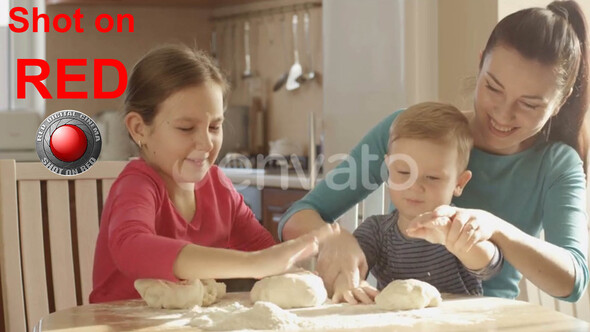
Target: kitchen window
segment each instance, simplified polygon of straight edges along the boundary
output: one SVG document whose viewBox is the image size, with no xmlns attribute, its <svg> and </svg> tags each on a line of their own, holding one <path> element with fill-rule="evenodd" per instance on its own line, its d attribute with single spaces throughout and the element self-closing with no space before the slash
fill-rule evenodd
<svg viewBox="0 0 590 332">
<path fill-rule="evenodd" d="M 23 7 L 30 11 L 35 7 L 39 8 L 40 12 L 45 12 L 45 0 L 0 0 L 0 159 L 13 159 L 17 161 L 38 161 L 34 137 L 45 111 L 45 102 L 32 84 L 27 84 L 26 99 L 17 99 L 16 82 L 17 67 L 16 67 L 17 59 L 30 58 L 45 59 L 45 33 L 34 33 L 29 28 L 30 32 L 20 33 L 12 32 L 9 27 L 11 22 L 9 14 L 11 8 L 16 6 Z M 40 68 L 27 68 L 27 75 L 40 74 Z M 20 26 L 21 22 L 15 25 Z"/>
<path fill-rule="evenodd" d="M 9 22 L 9 1 L 1 1 L 0 4 L 0 111 L 9 109 L 10 104 L 9 75 L 9 71 L 8 62 L 10 51 L 9 34 L 9 30 L 8 26 Z"/>
<path fill-rule="evenodd" d="M 10 30 L 9 25 L 11 22 L 9 16 L 10 9 L 17 6 L 25 8 L 32 13 L 32 7 L 37 7 L 41 13 L 45 12 L 45 0 L 0 0 L 0 112 L 15 111 L 34 111 L 43 117 L 45 110 L 45 101 L 31 83 L 27 84 L 26 91 L 27 98 L 23 99 L 17 99 L 16 87 L 17 59 L 22 58 L 28 58 L 45 59 L 45 33 L 40 32 L 34 33 L 31 28 L 27 32 L 21 33 L 15 33 Z M 40 73 L 40 69 L 33 67 L 27 67 L 27 75 L 36 75 Z M 22 23 L 16 23 L 18 27 Z M 43 24 L 41 19 L 39 25 Z"/>
</svg>

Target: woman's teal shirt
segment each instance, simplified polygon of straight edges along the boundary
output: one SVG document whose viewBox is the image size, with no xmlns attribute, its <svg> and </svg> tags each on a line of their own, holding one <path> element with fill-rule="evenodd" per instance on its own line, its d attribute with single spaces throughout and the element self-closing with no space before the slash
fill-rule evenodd
<svg viewBox="0 0 590 332">
<path fill-rule="evenodd" d="M 560 299 L 573 302 L 580 298 L 588 282 L 589 275 L 586 257 L 588 246 L 588 235 L 586 205 L 586 184 L 582 161 L 574 149 L 564 143 L 539 140 L 531 148 L 513 155 L 492 155 L 476 148 L 472 150 L 468 167 L 473 172 L 473 177 L 464 190 L 462 196 L 453 198 L 453 204 L 460 207 L 486 210 L 514 225 L 526 233 L 538 237 L 544 229 L 545 240 L 569 251 L 575 266 L 575 285 L 572 293 L 567 297 Z M 332 222 L 357 203 L 361 201 L 383 183 L 384 175 L 383 159 L 386 153 L 390 126 L 399 111 L 387 117 L 371 130 L 350 153 L 349 159 L 345 160 L 301 200 L 293 204 L 283 217 L 279 225 L 280 236 L 285 223 L 295 212 L 306 209 L 316 210 L 324 220 Z M 518 294 L 518 284 L 522 275 L 506 261 L 501 273 L 484 283 L 484 295 L 509 298 L 515 298 Z"/>
</svg>

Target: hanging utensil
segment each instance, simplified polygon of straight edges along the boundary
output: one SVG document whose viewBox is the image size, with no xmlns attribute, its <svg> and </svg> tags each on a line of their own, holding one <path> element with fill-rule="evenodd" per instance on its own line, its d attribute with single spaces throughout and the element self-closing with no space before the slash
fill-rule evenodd
<svg viewBox="0 0 590 332">
<path fill-rule="evenodd" d="M 267 39 L 269 44 L 268 47 L 271 48 L 274 46 L 274 37 L 271 31 L 271 29 L 272 29 L 270 25 L 272 22 L 272 16 L 268 16 L 267 20 L 265 16 L 261 16 L 261 24 L 263 24 L 265 28 L 266 36 Z"/>
<path fill-rule="evenodd" d="M 289 91 L 294 90 L 300 87 L 300 83 L 296 80 L 302 73 L 302 68 L 299 62 L 299 58 L 297 44 L 297 33 L 298 17 L 295 13 L 292 20 L 293 40 L 294 63 L 290 68 L 286 84 L 286 89 Z"/>
<path fill-rule="evenodd" d="M 217 48 L 217 26 L 214 26 L 211 37 L 211 46 L 210 44 L 211 55 L 216 66 L 219 66 L 219 62 Z"/>
<path fill-rule="evenodd" d="M 237 52 L 236 41 L 236 24 L 232 23 L 230 27 L 231 31 L 230 32 L 230 48 L 229 46 L 230 53 L 229 51 L 230 57 L 230 82 L 234 87 L 234 89 L 237 85 L 237 84 L 236 71 L 237 73 L 236 64 L 235 53 Z"/>
<path fill-rule="evenodd" d="M 252 77 L 251 63 L 250 48 L 249 40 L 250 34 L 250 24 L 248 20 L 244 22 L 244 42 L 245 64 L 245 69 L 242 75 L 242 78 L 245 79 L 251 77 Z"/>
<path fill-rule="evenodd" d="M 315 77 L 315 73 L 313 69 L 313 60 L 311 47 L 310 36 L 310 18 L 309 13 L 310 12 L 306 11 L 303 18 L 304 24 L 305 41 L 306 47 L 306 52 L 308 60 L 308 72 L 304 73 L 298 78 L 298 83 L 302 83 L 306 81 L 313 80 Z"/>
<path fill-rule="evenodd" d="M 281 43 L 282 49 L 284 56 L 284 60 L 285 68 L 288 64 L 287 55 L 287 49 L 285 44 L 286 36 L 286 21 L 284 15 L 283 15 L 281 19 Z M 287 70 L 278 78 L 273 87 L 273 91 L 275 92 L 281 89 L 282 87 L 286 82 L 288 77 L 289 71 Z"/>
</svg>

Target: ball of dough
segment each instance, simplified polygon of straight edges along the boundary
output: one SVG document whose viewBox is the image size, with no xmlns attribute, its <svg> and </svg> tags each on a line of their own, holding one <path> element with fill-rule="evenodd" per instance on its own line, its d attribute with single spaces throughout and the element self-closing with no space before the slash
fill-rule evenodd
<svg viewBox="0 0 590 332">
<path fill-rule="evenodd" d="M 164 280 L 154 279 L 139 279 L 135 281 L 134 286 L 144 300 L 150 307 L 172 309 L 190 308 L 196 305 L 202 306 L 203 301 L 204 287 L 201 281 L 197 280 L 188 282 L 176 283 Z"/>
<path fill-rule="evenodd" d="M 426 307 L 438 306 L 442 301 L 441 295 L 437 289 L 429 283 L 414 279 L 408 279 L 404 280 L 395 280 L 388 284 L 375 298 L 375 302 L 379 307 L 390 310 L 403 310 L 420 309 Z"/>
<path fill-rule="evenodd" d="M 213 279 L 203 279 L 201 281 L 205 289 L 203 296 L 203 301 L 202 306 L 209 306 L 214 303 L 219 299 L 226 295 L 226 285 L 223 283 L 218 283 Z"/>
<path fill-rule="evenodd" d="M 251 302 L 262 301 L 271 302 L 284 309 L 303 307 L 309 307 L 318 306 L 324 303 L 327 298 L 327 293 L 322 280 L 319 276 L 309 272 L 303 272 L 299 273 L 289 273 L 265 278 L 255 283 L 250 293 Z"/>
<path fill-rule="evenodd" d="M 148 306 L 155 308 L 178 309 L 188 309 L 197 306 L 207 306 L 212 304 L 225 295 L 225 284 L 216 282 L 212 279 L 188 281 L 184 281 L 177 283 L 164 280 L 154 279 L 139 279 L 134 282 L 134 286 Z"/>
</svg>

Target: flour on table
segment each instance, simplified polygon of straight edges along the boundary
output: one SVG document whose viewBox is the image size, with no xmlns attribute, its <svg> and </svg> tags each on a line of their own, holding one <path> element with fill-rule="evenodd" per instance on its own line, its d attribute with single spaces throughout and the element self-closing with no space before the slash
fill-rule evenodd
<svg viewBox="0 0 590 332">
<path fill-rule="evenodd" d="M 185 281 L 177 283 L 164 280 L 154 279 L 139 279 L 135 281 L 134 286 L 148 306 L 154 308 L 177 309 L 187 309 L 196 306 L 208 306 L 214 303 L 226 294 L 225 284 L 216 282 L 212 279 Z"/>
<path fill-rule="evenodd" d="M 327 293 L 322 280 L 319 276 L 309 272 L 300 272 L 296 273 L 289 273 L 281 275 L 268 277 L 256 282 L 250 293 L 251 302 L 262 301 L 271 302 L 284 309 L 306 307 L 312 307 L 321 305 L 327 300 Z"/>
<path fill-rule="evenodd" d="M 226 307 L 218 308 L 218 310 L 209 310 L 213 308 L 208 308 L 199 313 L 191 320 L 190 325 L 205 330 L 217 331 L 238 330 L 289 330 L 300 329 L 306 327 L 306 323 L 294 314 L 282 309 L 273 303 L 268 302 L 258 301 L 250 308 L 245 307 L 238 303 L 232 304 Z"/>
<path fill-rule="evenodd" d="M 427 307 L 439 306 L 442 301 L 441 295 L 435 287 L 428 283 L 414 279 L 408 279 L 404 280 L 395 280 L 388 284 L 375 298 L 375 302 L 378 307 L 390 310 L 402 310 L 419 309 Z"/>
</svg>

